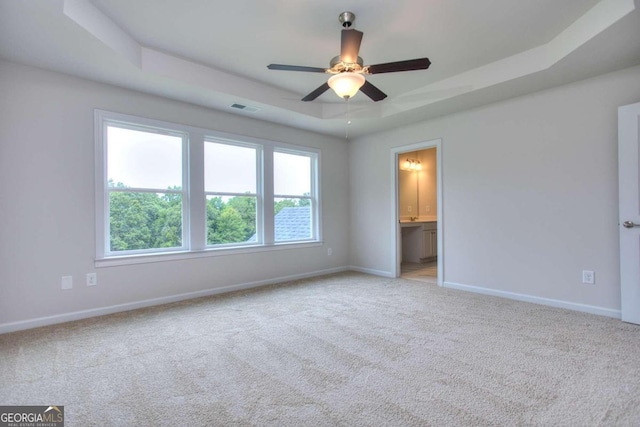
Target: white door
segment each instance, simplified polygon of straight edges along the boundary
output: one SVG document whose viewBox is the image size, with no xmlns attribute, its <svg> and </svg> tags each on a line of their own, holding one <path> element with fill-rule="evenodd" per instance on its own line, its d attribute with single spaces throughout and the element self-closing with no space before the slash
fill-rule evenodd
<svg viewBox="0 0 640 427">
<path fill-rule="evenodd" d="M 640 156 L 640 103 L 629 105 L 618 108 L 618 134 L 619 172 L 619 216 L 621 285 L 621 315 L 623 321 L 633 323 L 640 324 Z"/>
</svg>

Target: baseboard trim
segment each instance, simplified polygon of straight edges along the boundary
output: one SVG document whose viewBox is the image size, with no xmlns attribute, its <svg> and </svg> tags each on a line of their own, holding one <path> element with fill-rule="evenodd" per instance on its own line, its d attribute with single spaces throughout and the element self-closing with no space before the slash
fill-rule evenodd
<svg viewBox="0 0 640 427">
<path fill-rule="evenodd" d="M 280 283 L 347 271 L 354 271 L 383 277 L 394 278 L 390 272 L 354 266 L 347 266 L 269 279 L 232 285 L 221 287 L 128 303 L 38 318 L 0 324 L 0 334 L 46 326 L 94 317 L 186 300 L 265 286 Z M 614 318 L 621 319 L 621 311 L 600 307 L 510 292 L 451 282 L 443 282 L 443 287 L 537 304 L 583 312 Z"/>
<path fill-rule="evenodd" d="M 619 319 L 621 319 L 621 311 L 595 306 L 576 303 L 565 301 L 546 298 L 529 295 L 497 290 L 493 289 L 476 286 L 460 284 L 451 282 L 444 282 L 443 287 L 487 295 L 496 296 L 509 299 L 571 310 L 604 316 Z"/>
<path fill-rule="evenodd" d="M 286 276 L 270 279 L 238 284 L 168 296 L 110 306 L 67 313 L 56 315 L 0 324 L 0 334 L 2 334 L 51 325 L 122 312 L 191 299 L 253 288 L 280 283 L 347 271 L 350 271 L 350 267 L 339 267 L 306 273 Z"/>
<path fill-rule="evenodd" d="M 349 266 L 348 268 L 349 270 L 364 273 L 383 277 L 394 278 L 394 277 L 391 272 L 365 268 L 356 266 Z"/>
</svg>

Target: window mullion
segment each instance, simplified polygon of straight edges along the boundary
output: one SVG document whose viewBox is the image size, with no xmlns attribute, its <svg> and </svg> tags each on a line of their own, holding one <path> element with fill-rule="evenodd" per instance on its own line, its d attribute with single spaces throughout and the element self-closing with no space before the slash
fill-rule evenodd
<svg viewBox="0 0 640 427">
<path fill-rule="evenodd" d="M 259 196 L 255 193 L 232 193 L 224 192 L 206 191 L 205 194 L 206 196 L 235 197 L 256 197 Z"/>
<path fill-rule="evenodd" d="M 183 194 L 183 190 L 156 189 L 150 188 L 121 187 L 120 187 L 107 187 L 105 191 L 114 192 L 121 192 L 140 193 L 169 194 Z"/>
<path fill-rule="evenodd" d="M 204 134 L 192 132 L 190 135 L 189 150 L 189 190 L 190 232 L 190 250 L 202 250 L 206 249 L 206 225 L 207 221 L 206 206 L 206 199 L 204 183 L 204 143 L 205 139 Z"/>
<path fill-rule="evenodd" d="M 262 211 L 263 229 L 264 233 L 263 236 L 265 245 L 273 245 L 275 241 L 274 220 L 274 169 L 273 155 L 274 151 L 272 147 L 265 146 L 262 158 L 263 159 L 262 182 Z"/>
</svg>

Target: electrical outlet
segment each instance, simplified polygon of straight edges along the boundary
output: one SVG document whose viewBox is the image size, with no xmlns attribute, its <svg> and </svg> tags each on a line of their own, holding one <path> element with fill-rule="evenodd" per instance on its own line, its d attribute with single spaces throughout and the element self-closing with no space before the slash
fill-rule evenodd
<svg viewBox="0 0 640 427">
<path fill-rule="evenodd" d="M 430 205 L 426 205 L 425 208 L 425 212 L 429 213 L 431 212 L 431 208 Z"/>
<path fill-rule="evenodd" d="M 97 274 L 95 273 L 87 273 L 86 276 L 86 286 L 96 286 L 97 284 Z"/>
<path fill-rule="evenodd" d="M 332 256 L 333 252 L 332 248 L 328 248 L 327 250 L 327 254 L 328 256 Z"/>
<path fill-rule="evenodd" d="M 412 206 L 410 205 L 408 205 L 407 210 L 408 213 L 411 213 L 412 211 Z"/>
<path fill-rule="evenodd" d="M 582 283 L 585 284 L 594 284 L 595 282 L 595 275 L 594 271 L 583 270 L 582 273 Z"/>
<path fill-rule="evenodd" d="M 73 285 L 73 280 L 72 276 L 62 276 L 61 281 L 61 289 L 63 290 L 67 290 L 72 289 Z"/>
</svg>

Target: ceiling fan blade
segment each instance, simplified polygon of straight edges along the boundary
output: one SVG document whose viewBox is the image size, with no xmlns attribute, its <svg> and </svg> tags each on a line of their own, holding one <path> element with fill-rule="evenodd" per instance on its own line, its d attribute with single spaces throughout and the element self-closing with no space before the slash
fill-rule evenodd
<svg viewBox="0 0 640 427">
<path fill-rule="evenodd" d="M 363 33 L 354 29 L 343 29 L 341 32 L 341 51 L 340 58 L 342 62 L 347 63 L 357 63 L 358 56 L 361 43 L 363 35 Z"/>
<path fill-rule="evenodd" d="M 293 65 L 273 64 L 269 64 L 266 68 L 273 70 L 295 71 L 310 72 L 325 73 L 327 69 L 317 67 L 297 66 Z"/>
<path fill-rule="evenodd" d="M 328 84 L 326 82 L 312 92 L 307 95 L 303 98 L 302 97 L 302 101 L 312 101 L 314 100 L 321 95 L 330 88 Z"/>
<path fill-rule="evenodd" d="M 368 74 L 377 74 L 395 72 L 428 69 L 431 64 L 430 60 L 427 58 L 418 58 L 420 59 L 415 59 L 381 64 L 371 65 L 365 68 L 368 70 Z"/>
<path fill-rule="evenodd" d="M 362 92 L 374 101 L 380 101 L 386 98 L 388 96 L 375 86 L 368 81 L 365 81 L 364 85 L 360 89 L 361 93 Z"/>
</svg>

